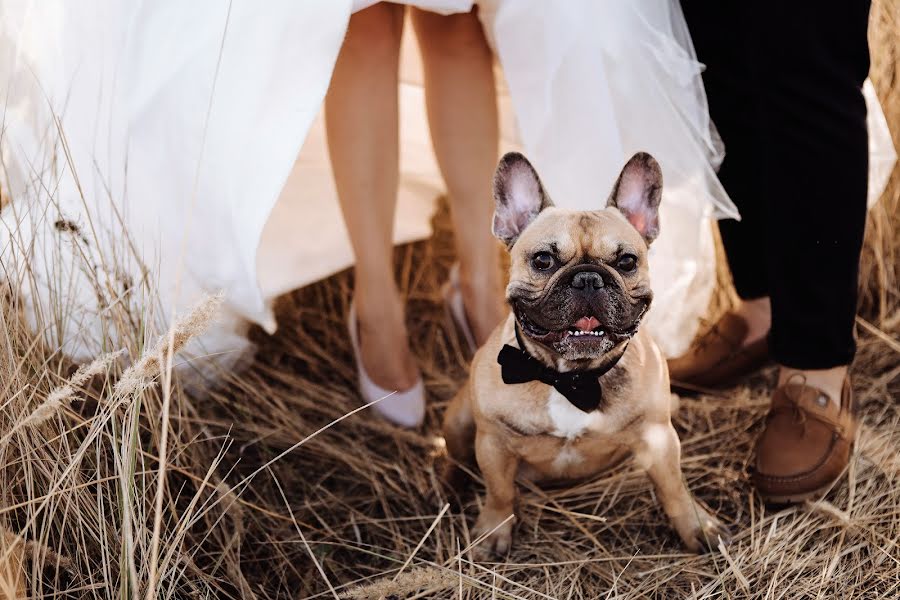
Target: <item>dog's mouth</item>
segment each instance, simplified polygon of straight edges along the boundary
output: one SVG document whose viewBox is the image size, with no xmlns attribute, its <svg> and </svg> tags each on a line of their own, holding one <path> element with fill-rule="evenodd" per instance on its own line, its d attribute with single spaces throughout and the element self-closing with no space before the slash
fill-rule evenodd
<svg viewBox="0 0 900 600">
<path fill-rule="evenodd" d="M 545 344 L 553 344 L 561 342 L 589 344 L 600 342 L 609 337 L 618 337 L 617 333 L 607 331 L 596 316 L 589 315 L 581 316 L 568 326 L 561 329 L 553 330 L 543 327 L 527 317 L 524 312 L 516 310 L 516 316 L 523 332 L 531 338 Z"/>
<path fill-rule="evenodd" d="M 530 319 L 524 310 L 516 306 L 513 311 L 523 333 L 537 342 L 548 345 L 564 343 L 569 345 L 576 344 L 583 347 L 594 344 L 599 345 L 608 341 L 616 344 L 633 337 L 636 333 L 646 310 L 646 306 L 634 321 L 625 329 L 614 328 L 604 323 L 596 315 L 583 315 L 575 319 L 571 324 L 559 329 L 551 329 L 537 323 L 535 319 Z"/>
</svg>

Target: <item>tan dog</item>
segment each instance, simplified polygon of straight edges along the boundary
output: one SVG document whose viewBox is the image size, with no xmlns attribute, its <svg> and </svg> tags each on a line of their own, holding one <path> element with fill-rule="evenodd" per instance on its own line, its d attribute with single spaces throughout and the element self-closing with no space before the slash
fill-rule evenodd
<svg viewBox="0 0 900 600">
<path fill-rule="evenodd" d="M 474 357 L 469 379 L 451 403 L 444 419 L 444 434 L 450 455 L 460 464 L 476 458 L 486 484 L 486 500 L 475 529 L 477 535 L 489 534 L 480 550 L 503 554 L 511 547 L 517 475 L 537 481 L 580 479 L 591 476 L 633 455 L 655 485 L 661 504 L 686 546 L 694 552 L 718 544 L 717 537 L 728 537 L 724 526 L 691 498 L 680 469 L 680 442 L 670 420 L 671 397 L 666 364 L 653 340 L 637 327 L 652 298 L 647 267 L 648 246 L 659 233 L 658 212 L 663 177 L 656 161 L 646 153 L 637 154 L 626 164 L 604 209 L 584 212 L 554 208 L 530 163 L 521 154 L 509 153 L 500 162 L 494 180 L 495 211 L 493 228 L 496 236 L 507 244 L 511 257 L 510 280 L 506 293 L 512 312 Z"/>
</svg>

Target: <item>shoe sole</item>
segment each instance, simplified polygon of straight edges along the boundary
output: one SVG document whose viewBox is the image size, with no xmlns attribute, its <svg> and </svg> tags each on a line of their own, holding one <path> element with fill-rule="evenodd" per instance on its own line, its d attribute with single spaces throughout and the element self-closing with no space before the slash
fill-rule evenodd
<svg viewBox="0 0 900 600">
<path fill-rule="evenodd" d="M 709 386 L 703 386 L 671 379 L 670 382 L 670 389 L 683 395 L 703 394 L 708 395 L 722 395 L 722 393 L 732 387 L 734 387 L 740 383 L 738 380 L 729 385 L 722 385 L 717 387 Z"/>
<path fill-rule="evenodd" d="M 747 363 L 741 368 L 720 376 L 708 380 L 701 377 L 694 381 L 688 381 L 680 380 L 670 373 L 670 387 L 674 390 L 678 390 L 688 393 L 699 393 L 714 394 L 740 385 L 747 378 L 758 373 L 769 366 L 775 363 L 769 354 L 759 358 L 755 361 Z"/>
<path fill-rule="evenodd" d="M 766 494 L 757 490 L 760 496 L 767 504 L 778 505 L 799 504 L 811 500 L 821 500 L 830 490 L 835 489 L 840 477 L 812 491 L 793 494 L 783 495 L 778 495 Z"/>
</svg>

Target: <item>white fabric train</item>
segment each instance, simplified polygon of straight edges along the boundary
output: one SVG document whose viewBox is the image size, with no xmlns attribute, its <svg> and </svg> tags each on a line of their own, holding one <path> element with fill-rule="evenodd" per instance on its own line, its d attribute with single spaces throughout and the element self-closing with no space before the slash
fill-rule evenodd
<svg viewBox="0 0 900 600">
<path fill-rule="evenodd" d="M 104 348 L 104 338 L 133 335 L 109 322 L 110 307 L 123 302 L 159 329 L 205 293 L 224 290 L 228 315 L 193 350 L 235 358 L 246 345 L 244 323 L 255 321 L 271 332 L 276 326 L 270 303 L 278 295 L 336 272 L 353 262 L 330 174 L 319 111 L 350 15 L 374 0 L 233 0 L 83 0 L 7 0 L 0 5 L 0 80 L 5 93 L 0 141 L 4 203 L 0 233 L 0 257 L 5 277 L 20 288 L 28 321 L 78 361 L 91 358 Z M 566 0 L 484 0 L 478 11 L 507 80 L 499 86 L 504 149 L 525 148 L 557 205 L 587 209 L 601 207 L 621 165 L 635 150 L 648 150 L 660 160 L 665 180 L 661 235 L 652 248 L 651 267 L 656 299 L 647 323 L 667 353 L 680 352 L 690 340 L 707 305 L 714 278 L 713 244 L 707 218 L 737 215 L 713 173 L 722 151 L 709 120 L 697 64 L 678 5 L 671 0 Z M 415 52 L 408 38 L 404 43 L 401 100 L 402 179 L 395 236 L 398 243 L 426 237 L 441 182 L 429 143 Z M 881 110 L 868 87 L 873 149 L 871 197 L 878 197 L 895 158 Z M 412 4 L 445 13 L 471 10 L 467 0 L 420 0 Z"/>
</svg>

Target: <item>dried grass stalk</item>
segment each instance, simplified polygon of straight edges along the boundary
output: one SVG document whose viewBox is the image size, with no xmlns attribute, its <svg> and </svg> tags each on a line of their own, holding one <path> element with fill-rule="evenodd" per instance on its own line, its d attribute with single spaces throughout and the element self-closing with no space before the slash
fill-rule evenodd
<svg viewBox="0 0 900 600">
<path fill-rule="evenodd" d="M 0 600 L 17 600 L 25 597 L 25 573 L 24 569 L 25 553 L 25 542 L 18 536 L 0 526 Z"/>
<path fill-rule="evenodd" d="M 458 584 L 458 576 L 451 571 L 432 567 L 418 567 L 401 574 L 395 580 L 391 577 L 385 577 L 369 584 L 355 587 L 341 594 L 341 598 L 356 600 L 376 600 L 387 597 L 408 598 L 427 591 L 433 592 L 454 587 Z"/>
<path fill-rule="evenodd" d="M 76 390 L 87 382 L 93 377 L 104 373 L 113 362 L 124 353 L 124 349 L 116 352 L 104 354 L 90 363 L 81 366 L 64 385 L 54 389 L 38 407 L 21 421 L 20 427 L 34 427 L 49 420 L 75 398 Z"/>
<path fill-rule="evenodd" d="M 219 293 L 200 302 L 183 317 L 174 324 L 167 334 L 160 336 L 155 344 L 144 352 L 139 360 L 126 369 L 115 385 L 114 396 L 121 398 L 135 394 L 145 389 L 149 382 L 163 371 L 167 354 L 176 355 L 193 338 L 200 335 L 213 321 L 223 301 L 223 294 Z"/>
</svg>

